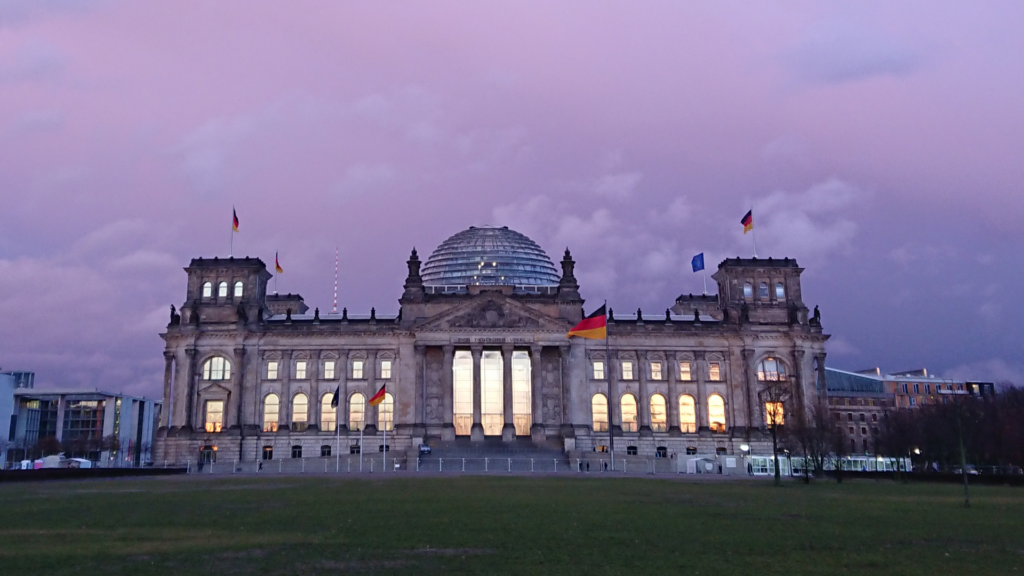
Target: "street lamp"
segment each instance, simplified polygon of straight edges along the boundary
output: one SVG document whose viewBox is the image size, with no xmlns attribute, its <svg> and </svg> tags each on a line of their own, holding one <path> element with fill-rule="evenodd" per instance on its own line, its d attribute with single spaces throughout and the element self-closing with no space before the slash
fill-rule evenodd
<svg viewBox="0 0 1024 576">
<path fill-rule="evenodd" d="M 742 452 L 744 453 L 744 459 L 747 465 L 748 475 L 752 473 L 752 467 L 751 463 L 749 459 L 750 446 L 746 444 L 742 444 L 740 447 Z"/>
</svg>

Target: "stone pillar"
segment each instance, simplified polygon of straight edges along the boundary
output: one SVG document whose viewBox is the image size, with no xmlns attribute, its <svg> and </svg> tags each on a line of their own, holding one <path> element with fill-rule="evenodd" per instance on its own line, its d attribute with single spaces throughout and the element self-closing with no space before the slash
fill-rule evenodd
<svg viewBox="0 0 1024 576">
<path fill-rule="evenodd" d="M 379 406 L 370 406 L 368 402 L 371 397 L 377 393 L 378 389 L 376 378 L 377 376 L 377 351 L 369 351 L 364 368 L 364 375 L 366 379 L 367 389 L 366 397 L 367 403 L 365 407 L 366 411 L 365 416 L 366 420 L 364 434 L 372 435 L 378 433 L 378 410 Z"/>
<path fill-rule="evenodd" d="M 561 403 L 560 410 L 560 431 L 563 438 L 574 438 L 574 433 L 571 416 L 570 408 L 572 404 L 572 391 L 570 373 L 570 353 L 571 349 L 570 345 L 559 345 L 560 359 L 560 386 L 561 394 L 560 399 Z"/>
<path fill-rule="evenodd" d="M 516 435 L 513 412 L 512 365 L 513 346 L 505 343 L 502 347 L 503 371 L 503 417 L 504 421 L 502 429 L 502 439 L 507 442 L 515 440 Z"/>
<path fill-rule="evenodd" d="M 679 367 L 679 362 L 676 354 L 673 350 L 666 354 L 666 365 L 663 374 L 668 374 L 668 382 L 667 387 L 668 391 L 667 406 L 668 430 L 671 435 L 675 436 L 680 433 L 680 425 L 679 402 L 680 392 L 678 388 L 678 380 L 676 375 Z"/>
<path fill-rule="evenodd" d="M 818 396 L 823 398 L 827 398 L 827 386 L 825 372 L 825 367 L 826 353 L 822 352 L 814 356 L 817 362 L 816 384 Z"/>
<path fill-rule="evenodd" d="M 696 373 L 697 383 L 697 392 L 698 398 L 695 399 L 696 425 L 699 432 L 702 428 L 707 429 L 710 425 L 708 411 L 708 393 L 706 387 L 706 380 L 707 368 L 706 355 L 702 350 L 695 353 L 693 365 L 691 367 L 691 377 Z"/>
<path fill-rule="evenodd" d="M 415 425 L 414 435 L 424 435 L 426 419 L 425 415 L 426 401 L 426 388 L 425 345 L 414 344 L 415 366 L 415 407 L 417 408 L 414 415 Z"/>
<path fill-rule="evenodd" d="M 481 422 L 481 368 L 482 346 L 478 345 L 473 345 L 471 350 L 473 365 L 473 423 L 471 429 L 471 441 L 484 441 L 484 433 Z"/>
<path fill-rule="evenodd" d="M 243 417 L 245 374 L 245 359 L 246 351 L 244 346 L 239 346 L 234 349 L 234 362 L 237 368 L 234 373 L 236 380 L 237 406 L 237 412 L 235 420 L 235 426 L 241 429 L 244 426 Z M 225 417 L 225 425 L 228 423 Z"/>
<path fill-rule="evenodd" d="M 647 373 L 648 368 L 647 355 L 645 351 L 637 351 L 637 364 L 636 369 L 639 381 L 639 396 L 637 404 L 639 426 L 638 430 L 641 436 L 653 436 L 650 419 L 650 396 L 648 388 Z"/>
<path fill-rule="evenodd" d="M 620 365 L 616 351 L 611 351 L 609 356 L 606 360 L 606 366 L 609 392 L 608 405 L 608 409 L 609 429 L 613 436 L 622 436 L 621 415 L 621 405 L 619 399 L 620 394 L 618 385 Z"/>
<path fill-rule="evenodd" d="M 185 410 L 185 417 L 183 425 L 186 429 L 193 430 L 197 388 L 197 371 L 196 362 L 197 350 L 193 347 L 189 347 L 185 349 L 188 357 L 188 365 L 187 369 L 188 381 L 187 400 Z"/>
<path fill-rule="evenodd" d="M 315 426 L 319 432 L 321 423 L 321 404 L 320 400 L 321 392 L 319 385 L 320 364 L 323 358 L 323 352 L 321 351 L 311 355 L 307 369 L 307 375 L 310 383 L 309 394 L 309 404 L 307 416 L 308 420 L 307 427 Z"/>
<path fill-rule="evenodd" d="M 752 363 L 754 351 L 745 347 L 742 351 L 742 358 L 744 385 L 744 413 L 746 416 L 746 425 L 748 429 L 747 435 L 749 438 L 749 431 L 757 427 L 758 420 L 755 413 L 753 400 L 756 393 L 756 377 Z M 737 411 L 741 408 L 737 406 Z"/>
<path fill-rule="evenodd" d="M 542 345 L 536 344 L 530 346 L 531 370 L 531 392 L 532 414 L 531 437 L 536 442 L 543 442 L 546 438 L 546 433 L 543 420 L 542 365 Z"/>
<path fill-rule="evenodd" d="M 162 422 L 161 423 L 163 427 L 168 428 L 172 425 L 174 404 L 173 397 L 173 369 L 174 353 L 170 351 L 164 351 L 165 362 L 164 383 L 163 399 L 164 397 L 164 410 L 161 415 Z"/>
<path fill-rule="evenodd" d="M 792 399 L 791 407 L 787 407 L 787 409 L 796 410 L 802 410 L 806 414 L 807 407 L 803 377 L 803 364 L 805 355 L 805 351 L 801 349 L 794 349 L 793 354 L 793 372 L 789 377 L 789 382 Z"/>
<path fill-rule="evenodd" d="M 338 434 L 344 434 L 348 432 L 349 398 L 348 383 L 348 350 L 338 350 L 338 362 L 335 371 L 339 378 L 339 381 L 337 386 L 339 397 L 338 407 L 336 413 L 338 430 Z"/>
<path fill-rule="evenodd" d="M 442 431 L 442 440 L 447 441 L 455 440 L 455 430 L 453 422 L 453 409 L 454 398 L 453 375 L 454 346 L 450 345 L 446 345 L 442 347 L 443 352 L 442 371 L 443 422 Z"/>
<path fill-rule="evenodd" d="M 290 379 L 292 370 L 291 351 L 286 351 L 282 353 L 281 364 L 279 367 L 279 375 L 282 381 L 281 386 L 282 393 L 279 416 L 279 431 L 290 431 L 292 409 L 291 384 Z"/>
</svg>

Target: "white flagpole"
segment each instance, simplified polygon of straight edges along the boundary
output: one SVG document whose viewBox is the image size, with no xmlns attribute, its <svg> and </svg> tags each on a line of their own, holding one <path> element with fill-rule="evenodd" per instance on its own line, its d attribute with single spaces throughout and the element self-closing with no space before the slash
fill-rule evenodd
<svg viewBox="0 0 1024 576">
<path fill-rule="evenodd" d="M 756 243 L 756 227 L 755 228 L 752 223 L 751 231 L 752 233 L 753 250 L 753 254 L 754 258 L 757 258 Z M 750 209 L 751 215 L 751 219 L 753 218 L 752 213 L 752 204 Z"/>
<path fill-rule="evenodd" d="M 338 402 L 335 408 L 336 412 L 336 472 L 340 472 L 340 414 L 341 400 L 342 399 L 338 398 Z"/>
<path fill-rule="evenodd" d="M 383 448 L 383 457 L 382 472 L 386 472 L 386 453 L 387 449 L 386 440 L 386 410 L 383 428 L 383 440 L 384 444 L 382 448 Z M 383 399 L 380 405 L 386 405 L 386 401 Z"/>
<path fill-rule="evenodd" d="M 359 449 L 360 455 L 360 460 L 359 471 L 362 472 L 363 464 L 363 432 L 365 428 L 365 407 L 364 410 L 364 421 L 361 426 L 360 433 Z"/>
<path fill-rule="evenodd" d="M 707 293 L 707 281 L 706 283 L 707 277 L 706 270 L 706 266 L 702 269 L 703 275 L 704 287 L 704 291 L 703 293 L 706 297 Z"/>
</svg>

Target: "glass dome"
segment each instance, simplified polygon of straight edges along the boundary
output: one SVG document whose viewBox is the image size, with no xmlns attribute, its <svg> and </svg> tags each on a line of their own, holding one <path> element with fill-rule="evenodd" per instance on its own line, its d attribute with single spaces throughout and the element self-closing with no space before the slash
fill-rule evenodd
<svg viewBox="0 0 1024 576">
<path fill-rule="evenodd" d="M 422 278 L 426 286 L 504 285 L 551 286 L 557 285 L 560 277 L 554 265 L 542 249 L 528 237 L 507 227 L 482 226 L 469 228 L 448 238 L 434 251 L 424 265 Z"/>
</svg>

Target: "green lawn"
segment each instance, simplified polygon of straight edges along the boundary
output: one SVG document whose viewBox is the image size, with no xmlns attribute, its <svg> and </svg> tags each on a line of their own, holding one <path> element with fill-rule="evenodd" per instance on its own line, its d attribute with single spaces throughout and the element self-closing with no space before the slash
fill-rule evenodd
<svg viewBox="0 0 1024 576">
<path fill-rule="evenodd" d="M 973 487 L 973 508 L 963 509 L 961 487 L 866 481 L 773 487 L 767 481 L 692 482 L 641 478 L 507 477 L 400 478 L 377 480 L 307 477 L 165 478 L 0 485 L 0 574 L 327 574 L 350 573 L 427 574 L 828 574 L 1024 574 L 1024 489 Z"/>
</svg>

